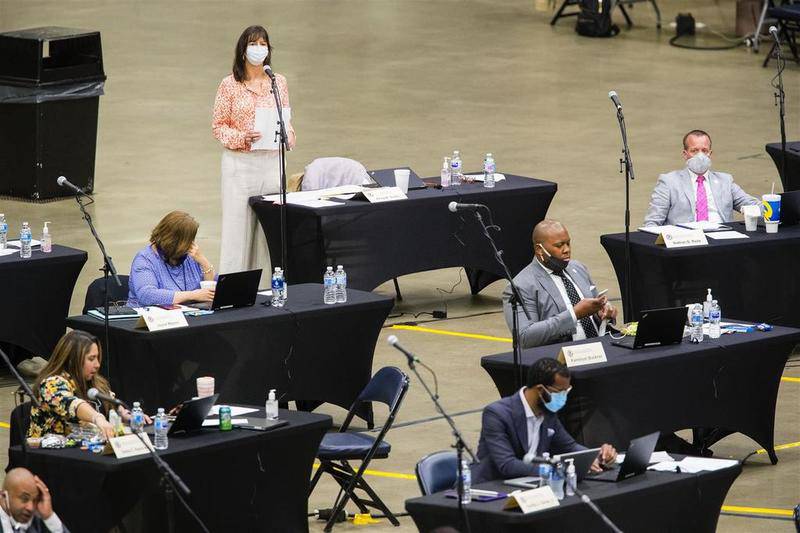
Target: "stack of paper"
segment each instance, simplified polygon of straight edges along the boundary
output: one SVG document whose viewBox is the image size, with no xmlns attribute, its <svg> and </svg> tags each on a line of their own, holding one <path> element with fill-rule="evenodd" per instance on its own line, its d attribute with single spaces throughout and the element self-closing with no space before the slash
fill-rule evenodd
<svg viewBox="0 0 800 533">
<path fill-rule="evenodd" d="M 732 231 L 725 231 L 711 232 L 707 234 L 707 237 L 717 240 L 740 239 L 745 239 L 750 237 L 743 233 L 736 231 L 730 230 Z"/>
<path fill-rule="evenodd" d="M 658 463 L 649 467 L 648 470 L 677 472 L 684 473 L 697 473 L 703 471 L 714 471 L 735 466 L 739 462 L 735 460 L 697 457 L 686 457 L 680 461 L 666 461 Z"/>
<path fill-rule="evenodd" d="M 638 230 L 643 232 L 650 233 L 655 235 L 659 235 L 663 232 L 678 233 L 682 231 L 686 231 L 684 228 L 680 228 L 676 226 L 672 225 L 665 225 L 661 226 L 649 226 L 639 227 Z"/>
</svg>

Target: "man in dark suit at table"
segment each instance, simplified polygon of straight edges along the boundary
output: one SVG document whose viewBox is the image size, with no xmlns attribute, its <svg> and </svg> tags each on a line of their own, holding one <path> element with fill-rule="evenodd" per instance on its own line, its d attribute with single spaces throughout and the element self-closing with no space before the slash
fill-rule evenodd
<svg viewBox="0 0 800 533">
<path fill-rule="evenodd" d="M 526 456 L 540 456 L 546 452 L 552 455 L 567 453 L 587 449 L 575 441 L 562 425 L 556 413 L 565 405 L 570 389 L 570 373 L 566 366 L 551 358 L 544 358 L 535 362 L 529 369 L 526 386 L 513 395 L 503 398 L 487 406 L 483 411 L 481 431 L 477 454 L 480 463 L 472 466 L 472 483 L 478 483 L 493 480 L 537 475 L 538 471 L 536 466 L 525 460 Z M 591 468 L 598 472 L 604 464 L 613 464 L 616 459 L 616 449 L 605 443 Z"/>
<path fill-rule="evenodd" d="M 515 276 L 514 281 L 518 288 L 522 301 L 517 310 L 520 344 L 524 348 L 595 337 L 604 334 L 606 320 L 614 321 L 618 313 L 607 301 L 605 296 L 597 297 L 597 291 L 585 266 L 576 260 L 571 260 L 571 240 L 567 229 L 558 221 L 546 219 L 535 225 L 532 237 L 535 257 L 533 261 Z M 511 290 L 510 285 L 503 291 L 503 304 L 506 322 L 512 332 L 513 309 L 510 302 Z M 529 320 L 522 309 L 523 304 L 531 316 Z"/>
<path fill-rule="evenodd" d="M 686 168 L 660 175 L 654 190 L 644 222 L 645 226 L 673 225 L 683 223 L 704 221 L 719 223 L 733 221 L 733 210 L 740 211 L 744 205 L 760 205 L 760 201 L 751 196 L 735 183 L 730 174 L 710 170 L 712 154 L 710 135 L 703 130 L 692 130 L 684 136 L 682 156 L 686 162 Z"/>
<path fill-rule="evenodd" d="M 0 496 L 0 532 L 5 533 L 70 533 L 53 509 L 49 490 L 42 480 L 24 468 L 14 468 L 7 473 L 3 484 L 3 490 Z"/>
</svg>

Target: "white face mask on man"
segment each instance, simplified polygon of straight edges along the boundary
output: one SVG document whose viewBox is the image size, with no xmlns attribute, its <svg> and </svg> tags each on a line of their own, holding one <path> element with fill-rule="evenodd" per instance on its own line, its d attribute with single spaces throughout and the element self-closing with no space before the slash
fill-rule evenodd
<svg viewBox="0 0 800 533">
<path fill-rule="evenodd" d="M 268 46 L 251 44 L 247 46 L 246 54 L 246 58 L 249 63 L 255 66 L 263 65 L 265 60 L 269 54 L 269 50 Z"/>
<path fill-rule="evenodd" d="M 711 166 L 711 160 L 708 155 L 703 152 L 699 152 L 687 160 L 686 161 L 687 166 L 690 170 L 696 174 L 701 175 L 705 174 Z"/>
</svg>

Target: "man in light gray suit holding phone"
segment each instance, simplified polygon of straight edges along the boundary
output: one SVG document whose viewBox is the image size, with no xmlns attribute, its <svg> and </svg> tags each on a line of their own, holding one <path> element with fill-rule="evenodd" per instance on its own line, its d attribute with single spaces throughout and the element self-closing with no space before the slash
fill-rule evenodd
<svg viewBox="0 0 800 533">
<path fill-rule="evenodd" d="M 546 219 L 535 226 L 532 236 L 535 256 L 534 260 L 514 278 L 522 299 L 517 311 L 519 323 L 520 344 L 524 348 L 595 337 L 604 333 L 605 320 L 616 320 L 617 312 L 607 301 L 607 297 L 598 294 L 587 269 L 582 263 L 571 259 L 571 241 L 567 229 L 558 221 Z M 513 316 L 510 301 L 511 293 L 510 286 L 503 291 L 503 307 L 508 328 L 512 329 Z M 530 321 L 522 309 L 523 304 L 531 316 Z"/>
<path fill-rule="evenodd" d="M 733 209 L 740 211 L 743 206 L 761 204 L 758 200 L 744 192 L 742 188 L 735 184 L 730 174 L 710 170 L 712 153 L 710 136 L 702 130 L 692 130 L 684 136 L 682 156 L 686 161 L 686 168 L 660 175 L 652 196 L 644 222 L 644 226 L 672 225 L 703 221 L 718 223 L 733 221 Z"/>
</svg>

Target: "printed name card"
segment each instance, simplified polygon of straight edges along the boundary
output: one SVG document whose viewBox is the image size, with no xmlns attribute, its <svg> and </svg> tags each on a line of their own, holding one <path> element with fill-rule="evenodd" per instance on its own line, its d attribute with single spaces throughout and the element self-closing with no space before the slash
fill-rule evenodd
<svg viewBox="0 0 800 533">
<path fill-rule="evenodd" d="M 389 201 L 407 199 L 407 195 L 401 191 L 399 187 L 381 187 L 379 188 L 365 188 L 362 192 L 369 202 L 373 203 L 377 203 Z"/>
<path fill-rule="evenodd" d="M 591 343 L 562 347 L 558 355 L 558 360 L 565 364 L 569 368 L 586 365 L 607 362 L 607 359 L 602 342 Z"/>
<path fill-rule="evenodd" d="M 677 248 L 708 245 L 708 241 L 702 230 L 663 231 L 656 240 L 655 244 L 662 244 L 669 248 Z"/>
<path fill-rule="evenodd" d="M 132 434 L 111 438 L 108 443 L 112 449 L 109 452 L 107 444 L 105 453 L 109 454 L 113 452 L 116 457 L 120 459 L 130 457 L 147 454 L 154 448 L 147 434 L 143 433 L 142 437 L 147 444 L 145 445 L 136 434 Z"/>
<path fill-rule="evenodd" d="M 543 510 L 559 506 L 559 501 L 549 486 L 544 486 L 538 488 L 525 491 L 520 491 L 510 494 L 504 505 L 504 510 L 508 510 L 518 508 L 525 514 Z"/>
<path fill-rule="evenodd" d="M 166 310 L 152 307 L 144 308 L 136 324 L 136 328 L 146 328 L 151 332 L 177 328 L 184 327 L 189 327 L 182 310 Z"/>
</svg>

